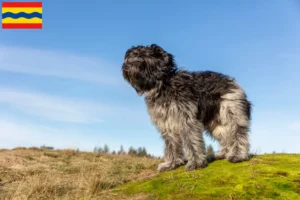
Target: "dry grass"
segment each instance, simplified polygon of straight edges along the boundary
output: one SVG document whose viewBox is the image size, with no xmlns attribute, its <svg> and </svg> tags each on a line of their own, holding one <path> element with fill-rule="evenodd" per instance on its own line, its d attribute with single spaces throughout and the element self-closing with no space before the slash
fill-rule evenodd
<svg viewBox="0 0 300 200">
<path fill-rule="evenodd" d="M 125 199 L 120 196 L 116 197 L 112 191 L 115 187 L 131 181 L 149 178 L 156 174 L 156 167 L 160 160 L 151 158 L 138 158 L 125 155 L 100 155 L 92 153 L 82 152 L 77 152 L 73 150 L 67 150 L 47 151 L 36 148 L 17 148 L 13 150 L 0 150 L 0 199 L 93 199 Z M 137 196 L 136 199 L 141 198 Z"/>
</svg>

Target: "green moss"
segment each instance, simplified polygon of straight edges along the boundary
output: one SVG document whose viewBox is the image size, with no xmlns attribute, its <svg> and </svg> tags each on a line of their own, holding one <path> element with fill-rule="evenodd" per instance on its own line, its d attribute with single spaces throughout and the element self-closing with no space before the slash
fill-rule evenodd
<svg viewBox="0 0 300 200">
<path fill-rule="evenodd" d="M 224 160 L 210 163 L 207 168 L 189 172 L 185 172 L 183 167 L 173 171 L 160 173 L 150 180 L 145 180 L 128 183 L 118 188 L 118 192 L 129 197 L 139 194 L 148 194 L 149 197 L 155 197 L 155 199 L 218 199 L 290 199 L 295 200 L 300 199 L 300 154 L 271 154 L 269 155 L 262 155 L 253 157 L 250 161 L 234 164 Z"/>
</svg>

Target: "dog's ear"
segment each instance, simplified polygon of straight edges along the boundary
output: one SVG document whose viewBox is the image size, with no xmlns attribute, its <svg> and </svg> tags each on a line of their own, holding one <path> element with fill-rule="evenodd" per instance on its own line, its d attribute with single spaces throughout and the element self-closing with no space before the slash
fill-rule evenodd
<svg viewBox="0 0 300 200">
<path fill-rule="evenodd" d="M 162 61 L 161 65 L 172 67 L 175 71 L 177 67 L 175 61 L 174 56 L 166 51 L 160 46 L 156 44 L 151 44 L 150 47 L 152 51 L 151 54 L 153 55 L 150 55 Z M 168 68 L 167 70 L 169 70 Z"/>
<path fill-rule="evenodd" d="M 162 49 L 159 45 L 155 44 L 151 44 L 150 47 L 154 49 Z"/>
<path fill-rule="evenodd" d="M 161 56 L 164 52 L 165 53 L 164 49 L 158 45 L 156 44 L 151 44 L 150 47 L 152 50 L 154 54 L 161 54 Z"/>
<path fill-rule="evenodd" d="M 150 45 L 151 51 L 151 56 L 153 56 L 157 58 L 162 59 L 168 56 L 168 54 L 163 48 L 156 44 L 152 44 Z"/>
</svg>

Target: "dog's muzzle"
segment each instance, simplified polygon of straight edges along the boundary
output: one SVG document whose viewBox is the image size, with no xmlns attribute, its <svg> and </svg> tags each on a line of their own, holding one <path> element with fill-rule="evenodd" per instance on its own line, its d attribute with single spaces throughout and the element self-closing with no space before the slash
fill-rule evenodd
<svg viewBox="0 0 300 200">
<path fill-rule="evenodd" d="M 145 93 L 144 92 L 135 88 L 136 91 L 139 96 L 141 96 Z"/>
</svg>

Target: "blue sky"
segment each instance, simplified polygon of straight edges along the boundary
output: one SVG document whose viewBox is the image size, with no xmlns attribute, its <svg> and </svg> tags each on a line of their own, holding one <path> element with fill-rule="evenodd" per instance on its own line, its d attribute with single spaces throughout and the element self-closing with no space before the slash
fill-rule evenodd
<svg viewBox="0 0 300 200">
<path fill-rule="evenodd" d="M 87 4 L 76 0 L 52 0 L 43 2 L 43 30 L 0 30 L 0 148 L 11 148 L 17 146 L 29 146 L 52 145 L 57 148 L 79 148 L 83 150 L 92 150 L 95 146 L 107 144 L 113 149 L 118 149 L 122 144 L 126 149 L 130 146 L 145 146 L 151 154 L 162 155 L 163 143 L 159 134 L 151 123 L 145 107 L 143 98 L 137 96 L 135 92 L 122 78 L 121 67 L 125 51 L 133 45 L 157 43 L 174 55 L 179 67 L 184 67 L 190 70 L 213 70 L 233 76 L 244 88 L 253 104 L 253 118 L 250 135 L 252 150 L 259 153 L 272 152 L 300 152 L 300 107 L 298 103 L 300 99 L 300 2 L 296 0 L 265 0 L 241 1 L 237 0 L 223 1 L 218 0 L 210 1 L 158 1 L 117 0 L 105 1 L 89 0 Z M 211 143 L 217 150 L 218 144 L 205 136 L 207 144 Z"/>
</svg>

